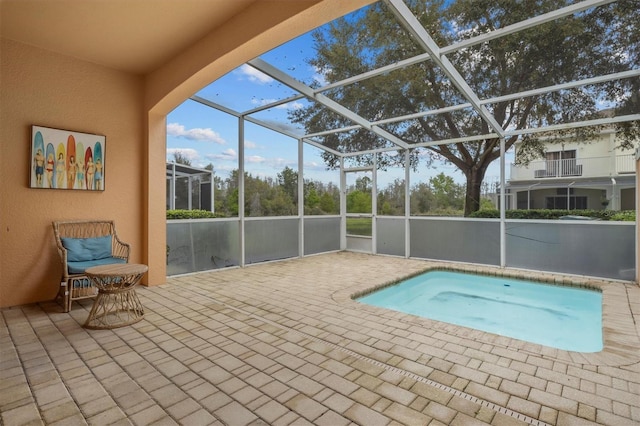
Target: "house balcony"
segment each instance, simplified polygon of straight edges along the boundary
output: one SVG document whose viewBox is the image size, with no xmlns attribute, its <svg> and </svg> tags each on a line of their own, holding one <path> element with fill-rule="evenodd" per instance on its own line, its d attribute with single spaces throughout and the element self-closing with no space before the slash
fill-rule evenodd
<svg viewBox="0 0 640 426">
<path fill-rule="evenodd" d="M 576 158 L 553 160 L 546 160 L 532 161 L 526 166 L 512 164 L 511 168 L 510 181 L 521 181 L 554 178 L 572 178 L 579 177 L 590 178 L 615 176 L 635 173 L 635 163 L 633 154 L 628 154 L 612 157 L 608 156 L 604 157 Z"/>
</svg>

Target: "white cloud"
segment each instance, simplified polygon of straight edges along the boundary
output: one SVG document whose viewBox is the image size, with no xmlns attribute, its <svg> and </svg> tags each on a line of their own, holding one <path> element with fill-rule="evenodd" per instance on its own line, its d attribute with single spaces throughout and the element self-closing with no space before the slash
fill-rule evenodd
<svg viewBox="0 0 640 426">
<path fill-rule="evenodd" d="M 230 173 L 239 169 L 237 167 L 236 165 L 230 165 L 220 164 L 213 167 L 217 176 L 221 177 L 225 177 L 225 173 L 227 178 L 228 176 L 229 178 Z"/>
<path fill-rule="evenodd" d="M 274 159 L 269 159 L 268 162 L 271 166 L 276 168 L 279 169 L 283 169 L 287 166 L 291 167 L 296 165 L 295 164 L 295 163 L 291 161 L 287 160 L 283 158 L 272 158 Z"/>
<path fill-rule="evenodd" d="M 265 158 L 260 156 L 249 156 L 247 157 L 246 158 L 246 162 L 249 163 L 258 164 L 263 163 L 265 162 Z"/>
<path fill-rule="evenodd" d="M 205 155 L 206 158 L 210 160 L 214 160 L 233 161 L 237 160 L 238 156 L 237 152 L 233 149 L 230 148 L 218 154 L 209 154 Z"/>
<path fill-rule="evenodd" d="M 224 146 L 227 142 L 216 132 L 209 128 L 198 128 L 186 129 L 185 126 L 178 123 L 169 123 L 167 126 L 167 135 L 173 136 L 190 140 L 198 141 L 213 142 Z"/>
<path fill-rule="evenodd" d="M 262 106 L 278 101 L 274 98 L 261 99 L 253 98 L 252 97 L 251 102 L 253 105 Z"/>
<path fill-rule="evenodd" d="M 267 84 L 275 81 L 270 77 L 258 70 L 244 63 L 239 69 L 239 73 L 243 76 L 247 77 L 250 82 L 261 84 Z"/>
<path fill-rule="evenodd" d="M 322 171 L 326 170 L 326 165 L 323 163 L 319 163 L 315 161 L 310 161 L 312 162 L 305 162 L 304 165 L 304 169 L 307 171 L 311 170 L 316 171 Z"/>
<path fill-rule="evenodd" d="M 248 149 L 257 149 L 258 147 L 259 146 L 255 143 L 251 141 L 245 140 L 244 145 L 245 148 Z"/>
<path fill-rule="evenodd" d="M 290 102 L 281 106 L 280 107 L 288 109 L 299 110 L 297 109 L 301 109 L 305 106 L 303 104 L 297 101 L 292 101 L 294 102 Z"/>
<path fill-rule="evenodd" d="M 246 164 L 253 164 L 265 166 L 269 168 L 272 168 L 279 172 L 287 166 L 296 169 L 298 164 L 294 161 L 279 157 L 271 158 L 267 158 L 260 156 L 250 156 L 246 158 Z"/>
</svg>

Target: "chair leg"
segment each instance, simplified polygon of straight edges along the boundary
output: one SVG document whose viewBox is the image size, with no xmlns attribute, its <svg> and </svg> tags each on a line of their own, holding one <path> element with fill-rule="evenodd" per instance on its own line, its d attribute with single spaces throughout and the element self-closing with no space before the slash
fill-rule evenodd
<svg viewBox="0 0 640 426">
<path fill-rule="evenodd" d="M 70 312 L 72 303 L 71 295 L 71 291 L 67 290 L 67 291 L 65 295 L 65 313 L 66 313 Z"/>
<path fill-rule="evenodd" d="M 69 289 L 69 281 L 62 281 L 59 288 L 58 297 L 62 299 L 62 308 L 64 313 L 69 313 L 71 306 L 71 295 Z"/>
</svg>

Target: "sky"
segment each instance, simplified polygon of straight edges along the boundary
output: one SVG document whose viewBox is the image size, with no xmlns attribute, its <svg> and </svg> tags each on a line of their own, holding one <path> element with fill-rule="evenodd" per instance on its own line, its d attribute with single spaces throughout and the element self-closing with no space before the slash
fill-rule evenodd
<svg viewBox="0 0 640 426">
<path fill-rule="evenodd" d="M 238 168 L 238 118 L 191 100 L 187 100 L 167 116 L 167 161 L 173 161 L 176 152 L 189 159 L 194 167 L 202 168 L 212 163 L 216 175 L 224 179 L 228 176 L 230 171 Z M 238 112 L 248 111 L 277 100 L 285 99 L 298 93 L 246 64 L 241 66 L 199 91 L 196 95 L 217 103 Z M 251 123 L 245 123 L 245 170 L 254 176 L 275 178 L 286 167 L 298 169 L 297 140 Z M 307 59 L 314 56 L 312 36 L 307 33 L 259 57 L 265 61 L 306 84 L 313 82 L 324 84 L 323 76 L 307 63 Z M 319 149 L 304 143 L 304 178 L 339 184 L 339 172 L 327 171 Z M 437 168 L 427 168 L 422 164 L 418 171 L 411 174 L 411 185 L 420 182 L 428 182 L 429 178 L 442 172 L 452 177 L 459 183 L 464 183 L 464 176 L 451 164 L 437 164 Z M 307 100 L 301 99 L 252 115 L 257 119 L 268 122 L 288 123 L 287 111 L 307 106 Z M 394 180 L 404 178 L 404 170 L 397 168 L 378 174 L 378 188 L 382 189 Z M 499 162 L 495 161 L 487 171 L 487 181 L 499 180 Z M 291 129 L 302 135 L 302 129 Z"/>
</svg>

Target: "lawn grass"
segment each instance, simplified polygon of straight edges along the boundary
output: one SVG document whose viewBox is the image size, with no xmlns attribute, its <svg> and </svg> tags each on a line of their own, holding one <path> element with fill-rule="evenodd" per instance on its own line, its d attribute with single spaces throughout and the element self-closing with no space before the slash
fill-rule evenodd
<svg viewBox="0 0 640 426">
<path fill-rule="evenodd" d="M 346 222 L 347 230 L 347 235 L 372 236 L 372 218 L 347 218 L 347 224 Z"/>
</svg>

